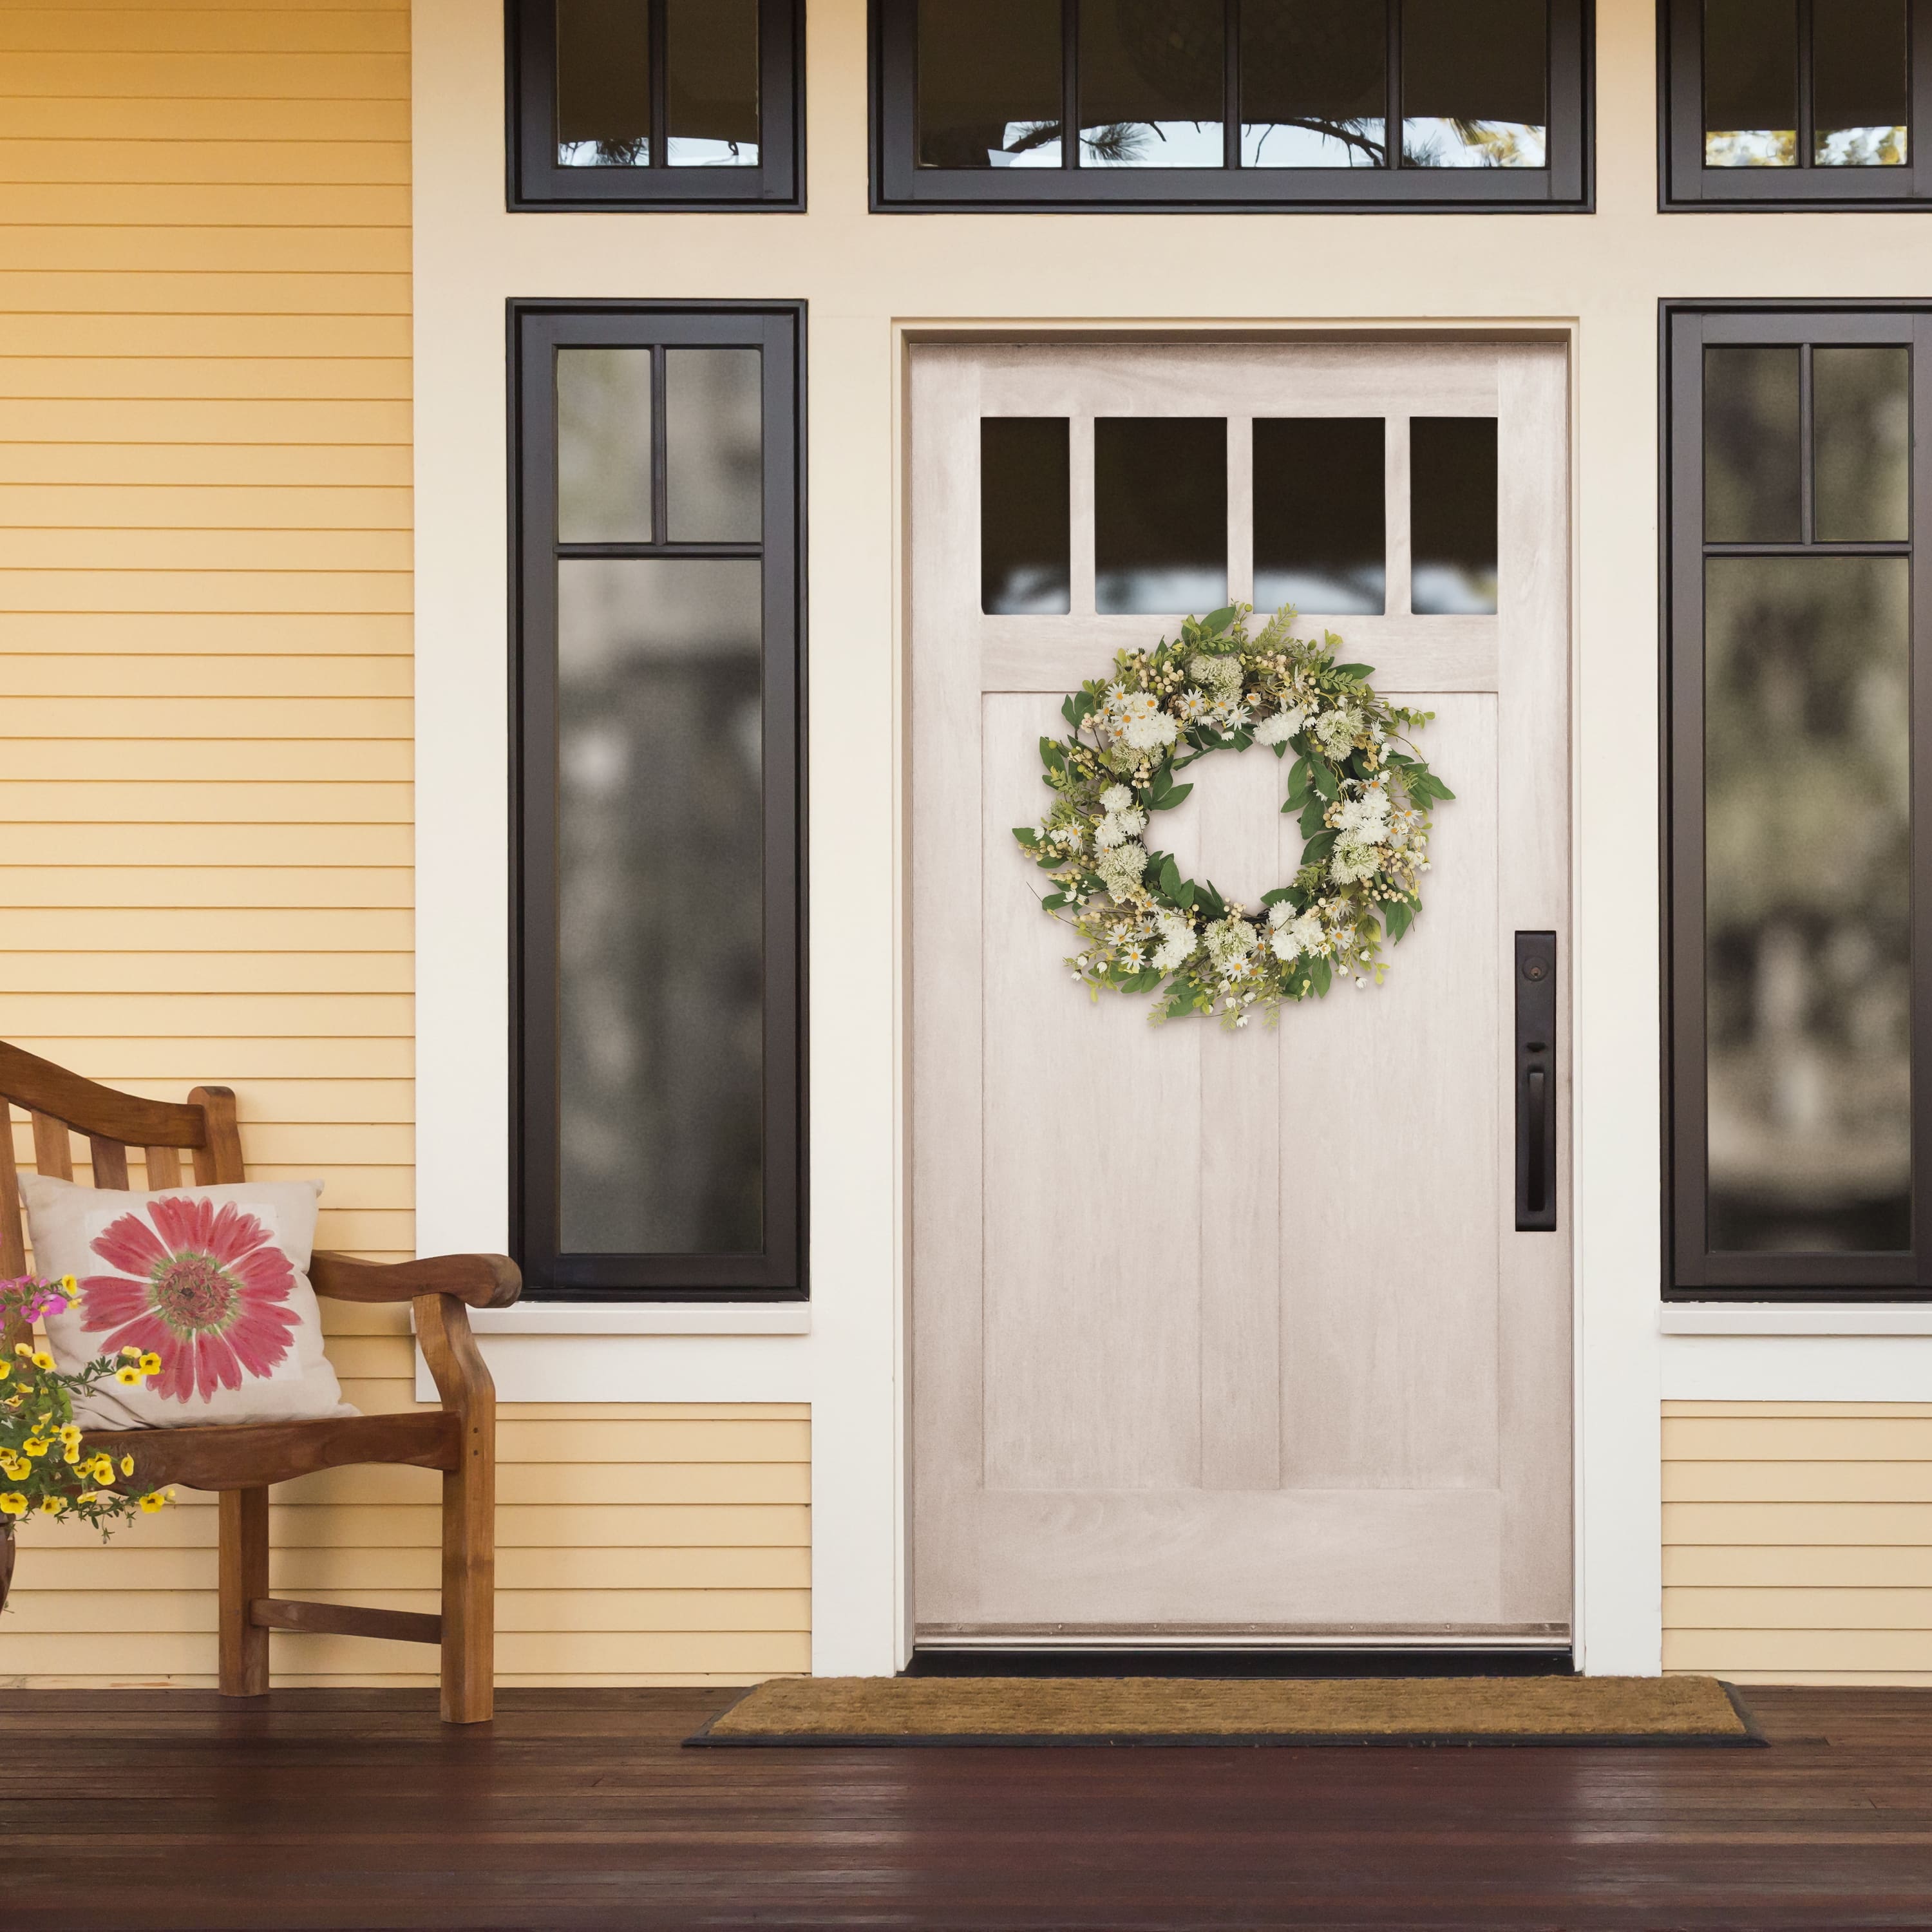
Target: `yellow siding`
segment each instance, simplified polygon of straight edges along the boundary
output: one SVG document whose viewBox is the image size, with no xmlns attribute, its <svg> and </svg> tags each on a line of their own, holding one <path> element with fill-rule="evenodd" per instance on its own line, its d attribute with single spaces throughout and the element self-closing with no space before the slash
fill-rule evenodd
<svg viewBox="0 0 1932 1932">
<path fill-rule="evenodd" d="M 1932 1404 L 1669 1403 L 1664 1406 L 1664 1663 L 1668 1670 L 1711 1672 L 1742 1681 L 1932 1684 Z"/>
<path fill-rule="evenodd" d="M 169 1099 L 200 1079 L 236 1086 L 254 1172 L 324 1177 L 323 1243 L 398 1258 L 412 1251 L 410 98 L 407 0 L 205 0 L 176 8 L 131 0 L 0 4 L 0 1034 L 109 1083 Z M 506 1408 L 501 1474 L 500 1668 L 508 1683 L 740 1680 L 809 1666 L 808 1425 L 802 1408 Z M 214 1567 L 211 1501 L 194 1496 L 104 1548 L 74 1534 L 29 1528 L 0 1648 L 0 1682 L 212 1682 Z M 436 1479 L 424 1471 L 362 1471 L 292 1484 L 275 1496 L 276 1588 L 397 1607 L 434 1607 Z M 329 1307 L 330 1348 L 352 1401 L 370 1411 L 411 1405 L 412 1347 L 398 1311 Z M 432 1658 L 415 1647 L 276 1634 L 275 1668 L 282 1681 L 428 1682 Z"/>
</svg>

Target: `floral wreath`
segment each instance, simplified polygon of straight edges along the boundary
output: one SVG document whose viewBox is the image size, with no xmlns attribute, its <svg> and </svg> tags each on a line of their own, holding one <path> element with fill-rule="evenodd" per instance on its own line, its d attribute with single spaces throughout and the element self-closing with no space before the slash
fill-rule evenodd
<svg viewBox="0 0 1932 1932">
<path fill-rule="evenodd" d="M 1178 640 L 1118 655 L 1112 679 L 1087 682 L 1062 705 L 1072 735 L 1040 740 L 1045 783 L 1057 796 L 1037 829 L 1016 828 L 1014 836 L 1052 880 L 1042 908 L 1080 933 L 1084 949 L 1066 962 L 1096 1000 L 1101 988 L 1158 994 L 1153 1021 L 1217 1012 L 1225 1028 L 1245 1028 L 1257 1009 L 1275 1022 L 1282 1001 L 1325 996 L 1339 977 L 1363 987 L 1386 976 L 1381 947 L 1403 938 L 1420 908 L 1419 875 L 1429 870 L 1430 804 L 1455 796 L 1431 771 L 1408 737 L 1435 716 L 1388 704 L 1368 684 L 1372 667 L 1334 662 L 1340 640 L 1326 634 L 1319 645 L 1293 638 L 1294 608 L 1285 606 L 1251 639 L 1244 604 L 1184 621 Z M 1152 814 L 1177 807 L 1192 791 L 1175 774 L 1212 752 L 1260 745 L 1295 756 L 1282 812 L 1298 813 L 1306 845 L 1293 880 L 1264 895 L 1258 910 L 1228 903 L 1210 882 L 1184 879 L 1174 859 L 1144 842 Z"/>
</svg>

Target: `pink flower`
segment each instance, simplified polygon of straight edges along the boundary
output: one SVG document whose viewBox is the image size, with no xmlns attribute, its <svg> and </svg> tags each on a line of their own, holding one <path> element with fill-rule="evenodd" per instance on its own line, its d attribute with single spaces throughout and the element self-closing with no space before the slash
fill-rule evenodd
<svg viewBox="0 0 1932 1932">
<path fill-rule="evenodd" d="M 92 1244 L 93 1253 L 124 1273 L 88 1276 L 80 1282 L 86 1324 L 91 1331 L 107 1330 L 103 1353 L 130 1346 L 160 1354 L 164 1366 L 152 1384 L 164 1398 L 208 1400 L 219 1388 L 239 1389 L 244 1374 L 266 1377 L 287 1354 L 298 1321 L 287 1303 L 295 1282 L 292 1267 L 260 1220 L 234 1204 L 165 1196 L 112 1222 Z"/>
</svg>

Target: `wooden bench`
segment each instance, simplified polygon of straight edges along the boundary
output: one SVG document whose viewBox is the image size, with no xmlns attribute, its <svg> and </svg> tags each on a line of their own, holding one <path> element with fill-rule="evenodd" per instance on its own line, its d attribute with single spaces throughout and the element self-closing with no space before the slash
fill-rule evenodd
<svg viewBox="0 0 1932 1932">
<path fill-rule="evenodd" d="M 438 1409 L 300 1422 L 92 1433 L 86 1448 L 136 1456 L 141 1480 L 214 1491 L 219 1496 L 219 1688 L 226 1696 L 260 1696 L 269 1689 L 268 1634 L 272 1628 L 380 1637 L 440 1645 L 442 1716 L 453 1724 L 487 1721 L 494 1710 L 495 1388 L 470 1331 L 465 1306 L 496 1308 L 514 1303 L 521 1287 L 517 1267 L 504 1256 L 472 1255 L 380 1265 L 318 1251 L 309 1276 L 319 1295 L 362 1304 L 412 1302 L 418 1338 L 442 1401 Z M 441 1616 L 280 1600 L 268 1594 L 268 1486 L 327 1468 L 371 1463 L 428 1467 L 443 1472 Z M 82 1078 L 3 1041 L 0 1044 L 0 1280 L 26 1273 L 22 1220 L 13 1144 L 13 1106 L 31 1115 L 36 1167 L 44 1175 L 72 1178 L 72 1133 L 86 1138 L 96 1187 L 129 1189 L 130 1150 L 140 1151 L 148 1190 L 182 1185 L 182 1152 L 190 1154 L 194 1185 L 245 1180 L 233 1093 L 224 1087 L 196 1087 L 182 1105 L 140 1099 Z M 8 1351 L 23 1334 L 16 1326 L 4 1336 Z"/>
</svg>

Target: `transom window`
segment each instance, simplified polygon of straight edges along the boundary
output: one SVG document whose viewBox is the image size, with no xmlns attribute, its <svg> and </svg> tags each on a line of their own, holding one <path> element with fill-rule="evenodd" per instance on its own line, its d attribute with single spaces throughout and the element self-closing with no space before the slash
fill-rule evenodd
<svg viewBox="0 0 1932 1932">
<path fill-rule="evenodd" d="M 1919 0 L 1666 0 L 1660 17 L 1667 94 L 1666 206 L 1915 205 L 1932 190 L 1913 131 L 1932 79 L 1932 10 Z"/>
<path fill-rule="evenodd" d="M 1932 740 L 1932 604 L 1920 580 L 1932 495 L 1927 485 L 1932 322 L 1923 312 L 1676 312 L 1670 322 L 1670 950 L 1671 1290 L 1685 1294 L 1932 1292 L 1932 1081 L 1922 976 L 1932 964 L 1932 890 L 1918 753 Z"/>
<path fill-rule="evenodd" d="M 798 0 L 513 0 L 509 70 L 513 146 L 510 203 L 514 208 L 595 205 L 612 208 L 797 207 L 802 179 Z"/>
<path fill-rule="evenodd" d="M 980 423 L 981 606 L 987 614 L 1052 616 L 1074 611 L 1076 583 L 1097 615 L 1202 614 L 1226 604 L 1234 593 L 1268 611 L 1288 604 L 1313 618 L 1352 616 L 1489 616 L 1498 610 L 1498 438 L 1494 416 L 1371 417 L 984 417 Z M 1248 554 L 1230 554 L 1231 476 L 1249 480 Z M 1091 501 L 1090 553 L 1076 560 L 1075 497 Z M 1391 475 L 1406 482 L 1406 500 L 1389 488 Z"/>
<path fill-rule="evenodd" d="M 1585 0 L 873 0 L 878 46 L 874 201 L 880 208 L 1247 205 L 1574 207 L 1586 205 Z"/>
</svg>

